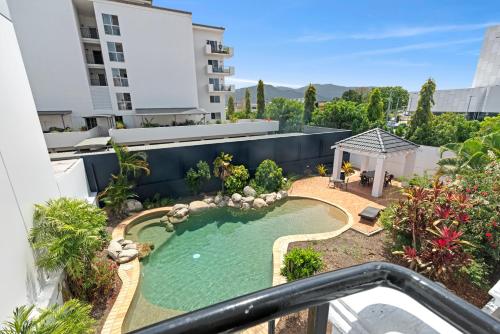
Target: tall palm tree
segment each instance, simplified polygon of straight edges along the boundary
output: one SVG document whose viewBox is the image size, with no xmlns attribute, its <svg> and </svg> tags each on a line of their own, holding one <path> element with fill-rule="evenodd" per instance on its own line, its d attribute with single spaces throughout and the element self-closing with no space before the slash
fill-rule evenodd
<svg viewBox="0 0 500 334">
<path fill-rule="evenodd" d="M 231 162 L 233 157 L 232 155 L 221 152 L 219 156 L 214 160 L 213 164 L 214 168 L 213 172 L 215 176 L 222 180 L 222 192 L 224 192 L 224 182 L 231 174 L 232 167 Z"/>
</svg>

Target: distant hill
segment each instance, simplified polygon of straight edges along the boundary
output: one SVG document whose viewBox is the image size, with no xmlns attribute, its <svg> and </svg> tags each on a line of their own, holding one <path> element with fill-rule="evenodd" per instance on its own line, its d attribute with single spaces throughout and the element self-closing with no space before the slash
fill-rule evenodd
<svg viewBox="0 0 500 334">
<path fill-rule="evenodd" d="M 297 88 L 267 85 L 265 83 L 264 88 L 264 92 L 266 103 L 276 97 L 281 97 L 293 99 L 303 98 L 306 90 L 308 86 Z M 336 97 L 340 97 L 344 92 L 350 89 L 358 88 L 360 87 L 348 87 L 329 84 L 312 84 L 316 87 L 318 101 L 329 101 Z M 253 86 L 249 87 L 243 88 L 236 89 L 234 96 L 235 98 L 235 102 L 239 102 L 243 101 L 246 88 L 250 90 L 252 103 L 256 103 L 256 90 L 257 86 Z"/>
</svg>

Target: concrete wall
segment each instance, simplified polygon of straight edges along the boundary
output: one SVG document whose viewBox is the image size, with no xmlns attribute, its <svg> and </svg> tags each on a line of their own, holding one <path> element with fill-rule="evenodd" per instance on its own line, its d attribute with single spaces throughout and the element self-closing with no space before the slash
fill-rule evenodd
<svg viewBox="0 0 500 334">
<path fill-rule="evenodd" d="M 415 160 L 415 167 L 412 174 L 423 175 L 427 173 L 431 175 L 435 173 L 439 167 L 437 163 L 440 159 L 439 147 L 425 146 L 421 145 L 417 151 L 417 154 Z M 400 157 L 394 157 L 386 159 L 386 170 L 397 177 L 401 177 L 404 176 L 404 166 L 405 162 L 404 155 Z M 355 154 L 350 154 L 350 161 L 355 168 L 360 168 L 363 156 Z M 369 164 L 368 170 L 375 170 L 376 159 L 371 158 Z M 451 157 L 452 153 L 446 152 L 443 157 Z"/>
<path fill-rule="evenodd" d="M 55 179 L 61 196 L 77 198 L 89 201 L 91 203 L 95 203 L 95 195 L 90 192 L 85 171 L 84 163 L 82 159 L 74 159 L 72 160 L 56 161 L 52 163 L 55 174 Z"/>
<path fill-rule="evenodd" d="M 350 137 L 351 130 L 333 130 L 329 133 L 307 134 L 284 134 L 268 136 L 246 137 L 223 140 L 213 140 L 148 146 L 146 150 L 151 171 L 151 175 L 141 177 L 137 182 L 137 191 L 142 199 L 150 197 L 157 193 L 163 196 L 176 197 L 188 195 L 189 191 L 184 181 L 185 173 L 200 160 L 206 161 L 211 165 L 213 161 L 220 152 L 233 154 L 233 164 L 243 164 L 249 169 L 252 176 L 259 163 L 266 159 L 272 159 L 283 168 L 286 174 L 302 174 L 308 166 L 315 166 L 320 163 L 327 164 L 333 160 L 333 151 L 329 148 L 339 140 Z M 91 191 L 102 191 L 107 185 L 112 174 L 118 171 L 117 159 L 113 152 L 98 152 L 79 155 L 84 161 Z M 203 191 L 215 191 L 220 189 L 220 181 L 214 178 Z M 144 150 L 146 147 L 133 147 L 132 150 Z"/>
<path fill-rule="evenodd" d="M 84 140 L 89 138 L 98 137 L 99 133 L 98 127 L 94 127 L 94 128 L 87 131 L 58 132 L 52 133 L 43 133 L 48 150 L 63 149 L 72 149 L 75 145 Z"/>
<path fill-rule="evenodd" d="M 0 289 L 0 320 L 3 321 L 10 317 L 14 308 L 18 305 L 41 302 L 42 295 L 45 301 L 54 300 L 54 289 L 48 289 L 48 280 L 35 266 L 33 253 L 28 242 L 28 235 L 32 222 L 34 204 L 44 202 L 59 195 L 44 141 L 33 98 L 12 23 L 8 18 L 6 0 L 0 0 L 0 40 L 2 44 L 0 55 L 0 90 L 2 94 L 0 101 L 0 109 L 2 113 L 2 120 L 0 124 L 0 205 L 2 232 L 0 236 L 0 250 L 3 268 Z M 11 8 L 11 13 L 15 15 L 17 7 L 26 3 L 15 0 L 18 5 Z M 34 37 L 38 34 L 36 20 L 32 27 Z M 30 2 L 34 7 L 38 7 L 37 3 Z M 52 17 L 54 13 L 45 17 Z M 48 49 L 45 45 L 44 50 Z"/>
<path fill-rule="evenodd" d="M 8 0 L 10 10 L 35 101 L 37 110 L 72 110 L 73 126 L 77 128 L 85 125 L 81 115 L 89 114 L 92 110 L 87 70 L 83 56 L 82 45 L 80 41 L 78 26 L 75 10 L 72 1 L 64 0 L 36 1 L 28 0 Z"/>
<path fill-rule="evenodd" d="M 109 134 L 116 143 L 126 144 L 164 142 L 180 141 L 237 136 L 264 134 L 279 131 L 279 122 L 275 121 L 256 121 L 250 122 L 244 122 L 220 124 L 197 125 L 185 126 L 124 129 L 110 129 Z"/>
<path fill-rule="evenodd" d="M 481 87 L 493 85 L 500 85 L 500 24 L 487 29 L 485 35 L 475 75 L 472 86 L 475 87 Z"/>
<path fill-rule="evenodd" d="M 108 1 L 96 0 L 93 4 L 99 31 L 102 51 L 111 94 L 113 109 L 118 115 L 128 115 L 132 111 L 117 111 L 116 92 L 131 92 L 132 108 L 162 108 L 197 107 L 198 103 L 193 48 L 193 39 L 191 15 L 187 14 Z M 117 15 L 122 36 L 105 35 L 104 31 L 102 13 Z M 111 62 L 108 55 L 107 42 L 119 42 L 123 44 L 125 62 Z M 128 75 L 129 87 L 115 87 L 112 83 L 112 67 L 125 68 Z"/>
<path fill-rule="evenodd" d="M 225 57 L 217 55 L 211 56 L 207 56 L 205 52 L 206 42 L 208 40 L 223 42 L 223 30 L 214 29 L 197 26 L 193 26 L 194 48 L 195 61 L 199 106 L 207 111 L 211 113 L 220 113 L 223 120 L 226 119 L 225 115 L 226 93 L 216 94 L 209 94 L 208 91 L 209 76 L 207 72 L 208 59 L 219 60 L 219 66 L 224 66 L 225 61 Z M 220 96 L 220 103 L 210 103 L 210 95 L 216 95 Z M 215 78 L 219 78 L 220 82 L 224 82 L 224 76 L 220 75 L 211 75 Z"/>
</svg>

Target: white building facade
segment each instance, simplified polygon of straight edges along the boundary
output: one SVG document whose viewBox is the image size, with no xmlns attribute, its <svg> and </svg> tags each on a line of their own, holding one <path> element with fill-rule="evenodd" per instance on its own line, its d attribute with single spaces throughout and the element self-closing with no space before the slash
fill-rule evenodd
<svg viewBox="0 0 500 334">
<path fill-rule="evenodd" d="M 482 118 L 500 113 L 500 25 L 489 27 L 486 31 L 485 36 L 472 86 L 471 88 L 444 90 L 437 90 L 434 95 L 434 105 L 432 109 L 432 113 L 439 114 L 449 112 L 454 112 L 463 114 L 472 119 Z M 411 91 L 407 111 L 412 112 L 416 111 L 419 93 Z"/>
<path fill-rule="evenodd" d="M 233 55 L 233 49 L 223 46 L 224 28 L 193 24 L 191 13 L 182 11 L 153 6 L 149 0 L 54 0 L 48 1 L 8 0 L 13 21 L 35 100 L 41 124 L 44 132 L 54 128 L 90 129 L 98 126 L 103 132 L 121 122 L 127 127 L 140 127 L 146 124 L 174 125 L 188 121 L 197 123 L 224 118 L 225 95 L 234 91 L 234 86 L 224 84 L 225 77 L 234 73 L 234 68 L 224 66 L 224 61 Z"/>
</svg>

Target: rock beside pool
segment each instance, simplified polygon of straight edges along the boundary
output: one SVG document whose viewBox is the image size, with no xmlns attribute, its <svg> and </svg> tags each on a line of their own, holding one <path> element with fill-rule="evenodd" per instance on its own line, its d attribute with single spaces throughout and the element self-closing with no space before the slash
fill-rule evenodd
<svg viewBox="0 0 500 334">
<path fill-rule="evenodd" d="M 178 217 L 169 217 L 169 223 L 174 224 L 176 224 L 181 223 L 185 221 L 189 218 L 189 215 L 184 215 L 186 216 Z"/>
<path fill-rule="evenodd" d="M 209 204 L 214 203 L 214 197 L 212 196 L 207 196 L 202 200 L 206 203 Z"/>
<path fill-rule="evenodd" d="M 108 256 L 113 260 L 120 264 L 128 262 L 135 258 L 138 254 L 137 245 L 130 240 L 125 240 L 122 238 L 116 239 L 111 241 L 106 250 Z"/>
<path fill-rule="evenodd" d="M 253 196 L 245 196 L 247 197 L 242 197 L 241 202 L 244 203 L 249 203 L 247 204 L 252 205 L 255 199 Z"/>
<path fill-rule="evenodd" d="M 231 200 L 235 203 L 239 203 L 241 201 L 242 197 L 242 195 L 238 193 L 234 193 L 231 197 Z"/>
<path fill-rule="evenodd" d="M 190 213 L 195 213 L 203 211 L 211 207 L 209 205 L 203 201 L 194 201 L 189 204 L 189 209 Z"/>
<path fill-rule="evenodd" d="M 173 232 L 174 230 L 174 225 L 169 221 L 165 223 L 165 230 L 168 232 Z"/>
<path fill-rule="evenodd" d="M 239 207 L 239 203 L 234 204 L 236 203 L 231 199 L 227 202 L 227 206 L 232 208 Z"/>
<path fill-rule="evenodd" d="M 189 210 L 186 206 L 186 208 L 182 208 L 175 212 L 173 216 L 173 217 L 178 218 L 182 218 L 189 214 Z"/>
<path fill-rule="evenodd" d="M 138 243 L 137 246 L 138 252 L 138 256 L 139 260 L 141 260 L 145 258 L 150 255 L 150 254 L 154 248 L 154 244 L 152 243 Z"/>
<path fill-rule="evenodd" d="M 109 251 L 118 252 L 120 252 L 122 250 L 122 246 L 118 241 L 114 240 L 112 240 L 109 245 L 108 248 Z"/>
<path fill-rule="evenodd" d="M 256 192 L 251 186 L 245 186 L 243 190 L 244 195 L 247 197 L 255 197 L 257 193 Z"/>
<path fill-rule="evenodd" d="M 169 218 L 166 214 L 164 217 L 163 215 L 160 219 L 160 223 L 165 223 L 169 221 Z"/>
<path fill-rule="evenodd" d="M 241 205 L 241 209 L 244 210 L 249 210 L 251 207 L 249 203 L 245 202 L 244 201 Z"/>
<path fill-rule="evenodd" d="M 267 205 L 272 204 L 276 201 L 277 195 L 277 194 L 273 192 L 274 193 L 267 194 L 265 198 L 265 201 Z"/>
<path fill-rule="evenodd" d="M 288 197 L 288 192 L 285 190 L 281 190 L 277 193 L 281 196 L 281 199 L 283 199 L 287 197 Z"/>
<path fill-rule="evenodd" d="M 188 209 L 189 208 L 188 205 L 184 204 L 175 204 L 172 208 L 167 214 L 167 216 L 174 216 L 176 215 L 178 211 L 180 211 L 184 209 Z"/>
<path fill-rule="evenodd" d="M 217 205 L 217 206 L 222 208 L 223 207 L 227 206 L 227 200 L 226 202 L 223 198 Z"/>
<path fill-rule="evenodd" d="M 214 198 L 214 202 L 217 206 L 222 200 L 223 202 L 223 196 L 221 195 L 216 195 Z"/>
<path fill-rule="evenodd" d="M 137 245 L 133 243 L 129 244 L 123 246 L 123 250 L 133 249 L 137 249 Z"/>
<path fill-rule="evenodd" d="M 120 240 L 122 241 L 118 241 L 122 247 L 127 246 L 125 245 L 133 244 L 133 241 L 131 240 Z"/>
<path fill-rule="evenodd" d="M 129 199 L 124 202 L 124 210 L 126 213 L 130 213 L 137 212 L 143 210 L 143 206 L 141 202 L 137 200 L 133 199 Z"/>
<path fill-rule="evenodd" d="M 253 201 L 253 208 L 258 209 L 263 208 L 261 207 L 266 207 L 267 205 L 266 201 L 260 198 L 258 198 Z"/>
<path fill-rule="evenodd" d="M 137 249 L 126 249 L 128 250 L 124 250 L 119 253 L 118 263 L 123 264 L 121 263 L 126 263 L 134 259 L 138 256 L 139 253 Z"/>
<path fill-rule="evenodd" d="M 209 208 L 215 208 L 218 206 L 214 203 L 210 203 L 209 206 Z"/>
</svg>

